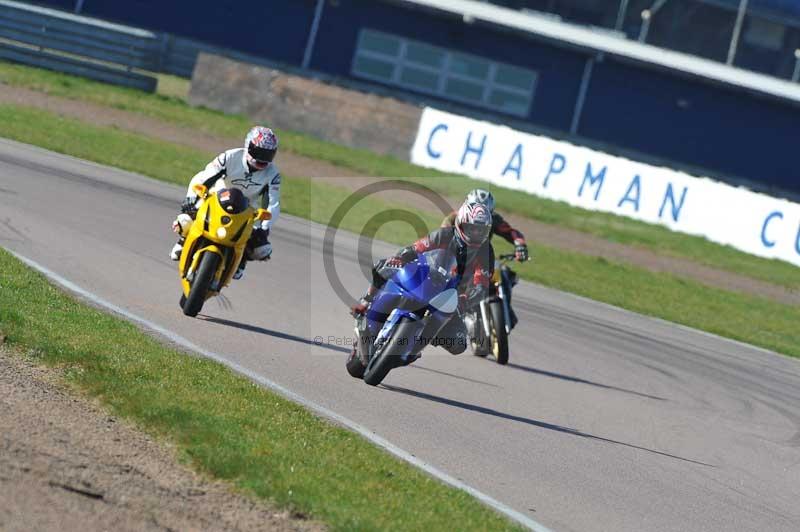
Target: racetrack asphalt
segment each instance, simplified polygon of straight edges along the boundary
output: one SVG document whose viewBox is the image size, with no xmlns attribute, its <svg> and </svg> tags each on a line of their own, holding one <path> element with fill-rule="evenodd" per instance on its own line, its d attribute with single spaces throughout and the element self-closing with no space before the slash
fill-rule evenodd
<svg viewBox="0 0 800 532">
<path fill-rule="evenodd" d="M 468 354 L 455 357 L 431 347 L 414 366 L 393 371 L 381 387 L 373 388 L 348 376 L 343 366 L 354 324 L 331 286 L 323 266 L 334 264 L 344 286 L 355 296 L 362 292 L 367 282 L 356 261 L 358 237 L 343 231 L 336 236 L 333 258 L 322 255 L 325 226 L 283 215 L 273 229 L 274 259 L 265 264 L 249 264 L 245 277 L 225 290 L 225 301 L 209 300 L 198 319 L 184 318 L 177 304 L 180 291 L 175 264 L 166 258 L 174 239 L 169 227 L 186 189 L 9 141 L 0 141 L 0 245 L 35 261 L 110 302 L 147 319 L 356 422 L 434 466 L 556 531 L 800 530 L 800 361 L 531 284 L 520 283 L 513 295 L 520 324 L 511 336 L 511 362 L 506 368 Z M 375 243 L 374 256 L 388 254 L 394 247 Z"/>
</svg>

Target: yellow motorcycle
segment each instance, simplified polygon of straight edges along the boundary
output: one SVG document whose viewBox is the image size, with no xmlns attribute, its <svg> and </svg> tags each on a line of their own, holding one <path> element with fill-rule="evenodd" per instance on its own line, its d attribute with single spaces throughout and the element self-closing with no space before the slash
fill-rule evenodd
<svg viewBox="0 0 800 532">
<path fill-rule="evenodd" d="M 253 209 L 244 195 L 237 189 L 223 189 L 216 193 L 210 191 L 202 184 L 193 185 L 193 190 L 202 201 L 194 219 L 186 234 L 181 255 L 178 264 L 183 293 L 180 299 L 180 305 L 185 315 L 193 317 L 199 313 L 206 300 L 219 294 L 223 287 L 228 286 L 242 259 L 255 222 L 270 219 L 272 213 L 263 209 Z"/>
</svg>

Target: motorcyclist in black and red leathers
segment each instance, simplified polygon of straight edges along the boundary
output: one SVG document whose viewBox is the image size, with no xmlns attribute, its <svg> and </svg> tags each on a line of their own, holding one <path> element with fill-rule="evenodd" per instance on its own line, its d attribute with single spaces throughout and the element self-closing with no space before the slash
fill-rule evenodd
<svg viewBox="0 0 800 532">
<path fill-rule="evenodd" d="M 409 262 L 417 258 L 418 254 L 435 249 L 447 250 L 455 255 L 458 272 L 462 279 L 458 287 L 459 297 L 459 311 L 463 311 L 482 299 L 490 285 L 494 266 L 494 253 L 488 239 L 492 225 L 490 210 L 484 205 L 479 203 L 465 202 L 458 211 L 453 226 L 439 228 L 411 245 L 401 249 L 393 256 L 376 262 L 372 269 L 373 277 L 372 284 L 359 302 L 352 307 L 351 314 L 358 319 L 365 314 L 375 294 L 395 272 Z M 439 336 L 451 340 L 440 344 L 453 354 L 461 354 L 467 347 L 467 331 L 459 312 L 455 314 L 440 331 Z"/>
</svg>

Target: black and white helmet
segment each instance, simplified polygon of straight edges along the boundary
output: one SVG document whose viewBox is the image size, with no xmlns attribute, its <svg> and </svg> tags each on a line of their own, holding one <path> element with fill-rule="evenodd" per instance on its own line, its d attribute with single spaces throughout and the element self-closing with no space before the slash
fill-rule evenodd
<svg viewBox="0 0 800 532">
<path fill-rule="evenodd" d="M 466 202 L 471 203 L 477 203 L 485 205 L 493 215 L 495 208 L 495 200 L 492 193 L 490 191 L 483 189 L 474 189 L 467 194 Z"/>
</svg>

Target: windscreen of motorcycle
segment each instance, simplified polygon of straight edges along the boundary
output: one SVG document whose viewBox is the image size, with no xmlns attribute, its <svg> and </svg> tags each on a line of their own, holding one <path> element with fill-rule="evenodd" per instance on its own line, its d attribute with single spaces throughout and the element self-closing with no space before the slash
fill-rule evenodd
<svg viewBox="0 0 800 532">
<path fill-rule="evenodd" d="M 224 188 L 218 191 L 217 196 L 221 207 L 229 214 L 239 214 L 249 207 L 249 201 L 239 189 L 233 188 L 230 189 Z"/>
<path fill-rule="evenodd" d="M 457 264 L 455 254 L 446 249 L 436 249 L 419 254 L 417 260 L 410 262 L 396 274 L 394 281 L 404 289 L 410 296 L 419 301 L 428 302 L 434 297 L 448 288 L 455 286 L 457 273 Z"/>
</svg>

